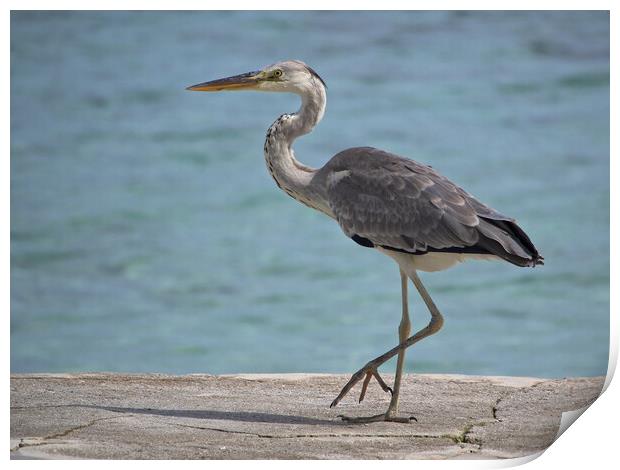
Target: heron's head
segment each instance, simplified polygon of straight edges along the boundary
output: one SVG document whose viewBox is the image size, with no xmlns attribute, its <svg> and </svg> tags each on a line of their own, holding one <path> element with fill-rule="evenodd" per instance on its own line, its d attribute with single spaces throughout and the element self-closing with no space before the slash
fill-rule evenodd
<svg viewBox="0 0 620 470">
<path fill-rule="evenodd" d="M 207 91 L 211 92 L 245 90 L 276 92 L 287 92 L 303 94 L 312 88 L 326 88 L 325 83 L 315 71 L 303 62 L 294 60 L 280 62 L 267 66 L 261 70 L 210 81 L 187 87 L 187 90 L 196 91 Z"/>
</svg>

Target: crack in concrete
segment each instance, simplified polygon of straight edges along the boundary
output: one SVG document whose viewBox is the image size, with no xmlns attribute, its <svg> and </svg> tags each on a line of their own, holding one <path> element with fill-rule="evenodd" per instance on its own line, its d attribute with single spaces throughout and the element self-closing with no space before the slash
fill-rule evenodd
<svg viewBox="0 0 620 470">
<path fill-rule="evenodd" d="M 483 426 L 487 424 L 487 421 L 479 421 L 481 422 L 471 423 L 466 425 L 460 433 L 456 435 L 452 434 L 446 434 L 442 436 L 448 438 L 452 440 L 457 444 L 469 444 L 477 446 L 477 451 L 481 450 L 483 443 L 482 441 L 476 438 L 470 438 L 469 434 L 475 426 Z"/>
<path fill-rule="evenodd" d="M 470 437 L 469 435 L 475 426 L 484 426 L 490 423 L 486 420 L 482 420 L 471 424 L 468 424 L 458 436 L 446 436 L 454 439 L 458 443 L 468 443 L 477 446 L 476 452 L 482 451 L 483 442 L 479 439 Z M 533 384 L 528 387 L 516 390 L 511 390 L 505 393 L 500 393 L 499 397 L 497 398 L 491 408 L 491 415 L 493 420 L 497 422 L 502 422 L 502 419 L 498 417 L 499 403 L 506 398 L 509 397 L 518 392 L 525 393 L 541 385 L 550 382 L 548 381 L 543 381 Z"/>
<path fill-rule="evenodd" d="M 492 407 L 492 418 L 498 421 L 502 421 L 501 420 L 497 418 L 498 405 L 503 398 L 503 396 L 500 396 L 496 401 Z"/>
<path fill-rule="evenodd" d="M 24 442 L 24 438 L 20 438 L 20 442 L 14 447 L 10 449 L 10 453 L 26 447 L 33 447 L 45 445 L 49 443 L 47 441 L 67 436 L 68 435 L 73 432 L 92 426 L 98 422 L 106 420 L 117 419 L 122 418 L 119 416 L 113 416 L 111 417 L 103 417 L 92 420 L 85 424 L 79 425 L 57 433 L 46 436 L 33 438 L 37 440 L 37 442 Z"/>
<path fill-rule="evenodd" d="M 483 419 L 475 422 L 467 424 L 458 435 L 447 434 L 443 436 L 452 439 L 457 444 L 468 444 L 476 446 L 476 453 L 481 451 L 484 443 L 480 438 L 470 437 L 470 434 L 475 427 L 485 426 L 492 422 L 487 419 Z M 495 401 L 491 408 L 491 416 L 494 421 L 500 421 L 502 420 L 497 418 L 497 408 L 500 401 L 513 392 L 510 392 L 505 394 L 501 394 Z"/>
<path fill-rule="evenodd" d="M 463 433 L 458 435 L 446 434 L 384 434 L 372 433 L 368 434 L 360 433 L 335 433 L 303 434 L 281 435 L 262 434 L 253 432 L 233 430 L 212 427 L 188 425 L 176 423 L 167 422 L 169 425 L 194 429 L 214 431 L 226 433 L 251 435 L 259 438 L 278 439 L 308 438 L 343 437 L 353 437 L 386 438 L 424 438 L 437 439 L 446 438 L 458 442 L 472 443 L 464 439 L 460 439 Z M 475 425 L 467 425 L 472 428 Z"/>
<path fill-rule="evenodd" d="M 539 382 L 528 386 L 524 388 L 513 388 L 511 387 L 509 391 L 499 394 L 499 397 L 495 401 L 491 408 L 491 414 L 494 421 L 503 421 L 497 416 L 499 403 L 504 399 L 512 395 L 518 391 L 523 390 L 527 390 L 535 387 L 546 382 Z"/>
<path fill-rule="evenodd" d="M 11 406 L 10 409 L 13 410 L 38 409 L 43 408 L 61 408 L 71 406 L 73 405 L 60 404 L 58 405 L 41 405 L 19 406 Z"/>
<path fill-rule="evenodd" d="M 498 417 L 499 403 L 506 398 L 510 397 L 516 393 L 527 393 L 532 390 L 542 385 L 547 384 L 553 380 L 544 380 L 533 384 L 527 387 L 521 388 L 504 393 L 500 394 L 499 398 L 497 399 L 492 407 L 492 415 L 493 419 L 502 423 L 502 419 Z"/>
<path fill-rule="evenodd" d="M 482 451 L 483 441 L 477 438 L 470 437 L 470 434 L 475 427 L 480 426 L 486 426 L 490 421 L 487 419 L 483 419 L 472 423 L 467 424 L 458 435 L 448 434 L 444 435 L 444 437 L 450 438 L 457 444 L 468 444 L 476 446 L 475 453 Z M 491 417 L 495 420 L 497 420 L 496 415 L 496 408 L 498 403 L 502 400 L 504 396 L 501 393 L 494 403 L 491 408 Z"/>
<path fill-rule="evenodd" d="M 498 417 L 499 403 L 507 397 L 512 396 L 515 392 L 516 391 L 512 391 L 510 392 L 504 393 L 499 396 L 493 405 L 491 411 L 493 420 L 494 420 L 501 423 L 502 419 Z"/>
<path fill-rule="evenodd" d="M 17 450 L 22 447 L 23 447 L 23 438 L 20 438 L 20 442 L 14 447 L 10 448 L 10 452 L 13 452 Z"/>
</svg>

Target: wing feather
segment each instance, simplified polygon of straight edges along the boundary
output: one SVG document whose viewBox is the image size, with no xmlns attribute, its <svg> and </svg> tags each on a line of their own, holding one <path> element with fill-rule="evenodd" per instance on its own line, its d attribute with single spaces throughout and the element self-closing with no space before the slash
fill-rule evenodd
<svg viewBox="0 0 620 470">
<path fill-rule="evenodd" d="M 432 167 L 370 147 L 359 147 L 345 150 L 336 155 L 319 171 L 326 182 L 327 199 L 331 210 L 345 234 L 365 246 L 379 246 L 414 253 L 425 253 L 429 251 L 456 251 L 494 254 L 519 266 L 531 266 L 542 263 L 542 258 L 523 230 L 510 218 L 487 206 L 437 172 Z"/>
<path fill-rule="evenodd" d="M 466 193 L 430 167 L 376 149 L 364 148 L 349 150 L 335 156 L 325 167 L 327 171 L 340 172 L 347 170 L 343 177 L 329 179 L 327 190 L 329 205 L 345 234 L 351 238 L 355 235 L 368 239 L 375 244 L 412 252 L 425 251 L 430 247 L 435 249 L 471 246 L 478 241 L 479 218 Z"/>
</svg>

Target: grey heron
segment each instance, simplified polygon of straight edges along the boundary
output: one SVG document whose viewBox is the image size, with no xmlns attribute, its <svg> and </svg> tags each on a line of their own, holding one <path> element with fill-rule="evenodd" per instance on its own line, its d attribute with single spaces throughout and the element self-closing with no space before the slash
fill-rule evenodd
<svg viewBox="0 0 620 470">
<path fill-rule="evenodd" d="M 296 138 L 311 132 L 323 117 L 326 105 L 326 84 L 313 69 L 301 61 L 291 60 L 275 63 L 260 70 L 189 86 L 187 90 L 211 92 L 245 90 L 294 93 L 301 97 L 301 107 L 297 112 L 281 115 L 268 129 L 264 146 L 264 156 L 268 170 L 279 188 L 298 201 L 336 220 L 345 235 L 363 247 L 375 249 L 393 259 L 400 269 L 402 304 L 402 315 L 398 330 L 399 344 L 366 364 L 351 377 L 331 404 L 333 408 L 358 383 L 363 380 L 359 401 L 363 400 L 370 380 L 374 377 L 385 392 L 391 392 L 391 400 L 386 412 L 375 416 L 363 417 L 341 416 L 344 421 L 361 423 L 379 421 L 409 422 L 410 418 L 398 414 L 400 388 L 406 348 L 437 332 L 442 327 L 443 317 L 420 280 L 417 271 L 440 271 L 468 259 L 498 259 L 523 267 L 543 264 L 543 259 L 529 238 L 513 219 L 482 203 L 431 167 L 400 156 L 370 147 L 349 148 L 335 155 L 320 170 L 309 167 L 296 160 L 292 145 Z M 428 325 L 412 335 L 408 309 L 408 278 L 412 281 L 432 316 Z M 393 388 L 389 387 L 378 373 L 378 367 L 398 354 Z"/>
</svg>

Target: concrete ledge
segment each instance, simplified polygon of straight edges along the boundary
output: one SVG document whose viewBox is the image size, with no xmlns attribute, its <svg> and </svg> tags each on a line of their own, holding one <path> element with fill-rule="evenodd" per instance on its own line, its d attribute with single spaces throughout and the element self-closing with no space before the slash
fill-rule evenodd
<svg viewBox="0 0 620 470">
<path fill-rule="evenodd" d="M 170 376 L 154 374 L 136 375 L 94 373 L 90 374 L 30 374 L 11 375 L 11 458 L 180 459 L 389 459 L 506 458 L 526 456 L 543 450 L 552 443 L 557 433 L 562 412 L 587 406 L 599 396 L 605 377 L 552 380 L 514 377 L 484 377 L 449 375 L 407 375 L 402 384 L 401 413 L 417 417 L 411 424 L 379 423 L 359 425 L 345 424 L 336 417 L 341 413 L 356 415 L 378 414 L 387 408 L 389 397 L 373 382 L 362 405 L 356 403 L 359 386 L 334 410 L 328 405 L 350 376 L 344 375 L 296 374 L 211 376 L 207 375 Z M 386 374 L 387 383 L 394 379 Z"/>
</svg>

